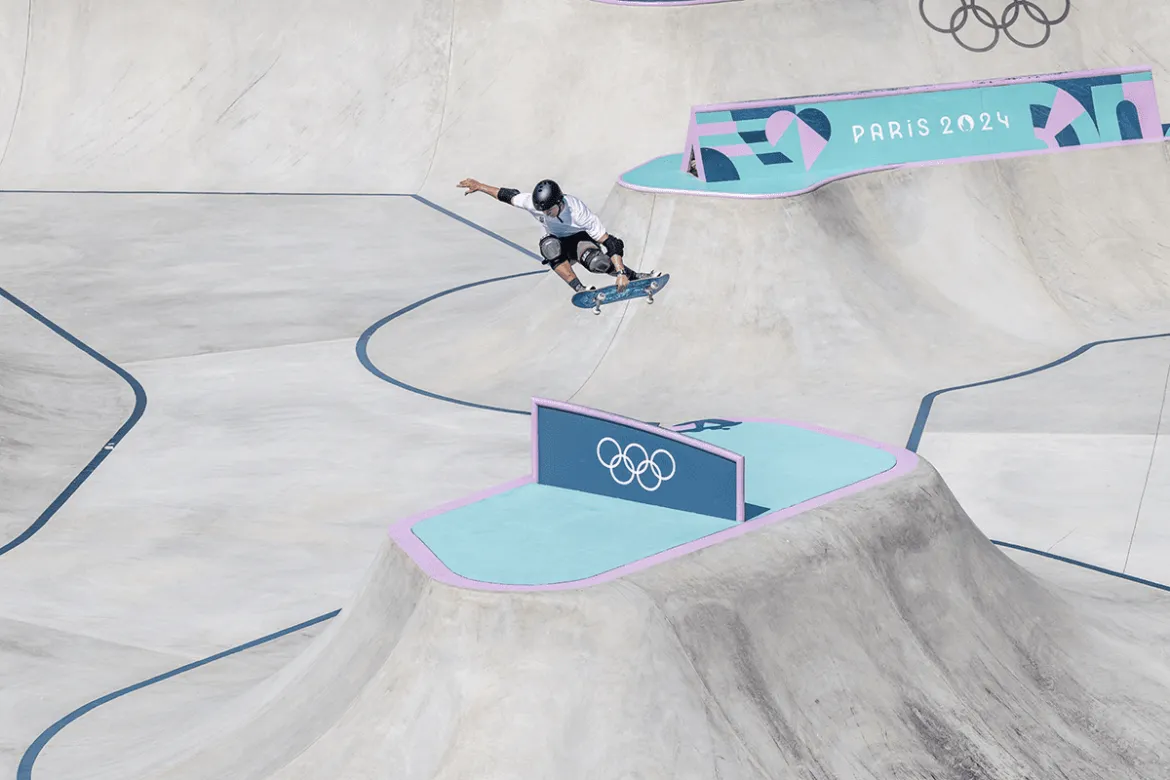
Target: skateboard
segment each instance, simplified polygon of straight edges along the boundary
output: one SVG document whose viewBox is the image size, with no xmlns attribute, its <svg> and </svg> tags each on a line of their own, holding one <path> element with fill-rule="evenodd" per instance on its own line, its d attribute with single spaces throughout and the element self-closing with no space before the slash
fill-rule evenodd
<svg viewBox="0 0 1170 780">
<path fill-rule="evenodd" d="M 602 305 L 645 296 L 648 304 L 652 304 L 655 295 L 665 287 L 670 278 L 670 274 L 661 274 L 630 282 L 624 291 L 619 292 L 614 284 L 598 290 L 588 290 L 576 293 L 571 299 L 574 306 L 585 309 L 592 308 L 595 315 L 599 315 Z"/>
</svg>

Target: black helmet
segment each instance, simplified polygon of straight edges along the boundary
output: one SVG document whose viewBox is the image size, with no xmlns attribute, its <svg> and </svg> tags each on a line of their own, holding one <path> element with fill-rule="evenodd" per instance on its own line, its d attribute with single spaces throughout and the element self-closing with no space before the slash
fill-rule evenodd
<svg viewBox="0 0 1170 780">
<path fill-rule="evenodd" d="M 541 211 L 545 211 L 561 203 L 563 198 L 563 194 L 561 189 L 558 184 L 550 179 L 546 179 L 539 182 L 535 187 L 532 195 L 535 208 Z"/>
</svg>

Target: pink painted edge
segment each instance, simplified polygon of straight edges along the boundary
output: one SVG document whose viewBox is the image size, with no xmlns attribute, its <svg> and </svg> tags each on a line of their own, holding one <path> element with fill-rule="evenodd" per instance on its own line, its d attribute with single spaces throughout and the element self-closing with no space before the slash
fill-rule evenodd
<svg viewBox="0 0 1170 780">
<path fill-rule="evenodd" d="M 533 482 L 531 475 L 508 482 L 396 522 L 390 528 L 390 535 L 432 579 L 452 586 L 484 591 L 503 592 L 530 592 L 576 590 L 611 581 L 736 537 L 790 518 L 840 499 L 880 485 L 910 473 L 917 467 L 919 460 L 916 454 L 905 449 L 811 424 L 772 418 L 731 418 L 731 421 L 773 424 L 802 428 L 885 451 L 896 458 L 895 465 L 882 473 L 781 510 L 764 514 L 748 522 L 737 522 L 729 528 L 586 579 L 543 585 L 508 585 L 471 580 L 456 574 L 446 567 L 410 530 L 416 523 L 433 516 Z M 667 429 L 654 429 L 657 434 Z"/>
<path fill-rule="evenodd" d="M 389 536 L 427 573 L 434 578 L 442 580 L 444 571 L 451 576 L 455 576 L 412 531 L 413 526 L 427 519 L 534 482 L 533 475 L 527 475 L 445 503 L 395 522 L 388 529 Z"/>
<path fill-rule="evenodd" d="M 744 144 L 737 144 L 733 145 L 712 147 L 704 147 L 711 148 L 729 157 L 751 156 L 757 153 L 751 146 Z"/>
<path fill-rule="evenodd" d="M 736 522 L 743 522 L 745 514 L 745 460 L 744 455 L 688 437 L 669 429 L 649 425 L 636 420 L 574 404 L 547 399 L 534 397 L 532 401 L 534 422 L 537 408 L 542 406 L 569 412 L 621 425 L 676 441 L 688 447 L 701 450 L 733 462 L 736 468 L 737 489 Z M 534 427 L 533 437 L 535 441 L 536 436 Z"/>
<path fill-rule="evenodd" d="M 1127 66 L 1121 67 L 1080 71 L 1071 71 L 1014 77 L 1003 77 L 973 81 L 903 87 L 878 90 L 843 93 L 831 93 L 824 95 L 809 95 L 741 102 L 692 106 L 692 116 L 698 113 L 788 105 L 796 103 L 819 102 L 836 102 L 844 100 L 943 91 L 954 91 L 979 87 L 1038 82 L 1061 78 L 1079 78 L 1129 74 L 1152 71 L 1151 66 Z"/>
<path fill-rule="evenodd" d="M 1143 81 L 1139 82 L 1123 82 L 1123 96 L 1138 110 L 1139 122 L 1143 137 L 1165 136 L 1161 124 L 1160 109 L 1158 105 L 1156 89 L 1153 81 Z"/>
<path fill-rule="evenodd" d="M 531 453 L 531 477 L 534 482 L 539 482 L 539 442 L 537 433 L 538 429 L 537 410 L 536 398 L 532 398 L 530 409 L 530 431 Z"/>
<path fill-rule="evenodd" d="M 696 123 L 697 132 L 696 135 L 700 138 L 712 135 L 726 135 L 738 133 L 738 123 L 734 121 L 725 121 L 700 124 Z"/>
<path fill-rule="evenodd" d="M 688 159 L 694 150 L 699 147 L 697 131 L 697 126 L 692 115 L 688 122 L 688 126 L 684 152 L 681 159 L 680 172 L 689 173 L 688 166 Z M 696 164 L 700 177 L 705 181 L 705 174 L 702 167 L 701 153 L 696 153 Z"/>
<path fill-rule="evenodd" d="M 910 169 L 934 166 L 990 161 L 1038 155 L 1064 153 L 1078 151 L 1082 152 L 1126 146 L 1167 142 L 1170 138 L 1155 137 L 1060 148 L 1032 150 L 907 163 L 896 163 L 852 171 L 820 180 L 809 186 L 798 190 L 776 193 L 735 193 L 648 187 L 627 182 L 624 177 L 646 163 L 626 171 L 618 177 L 618 184 L 630 190 L 658 194 L 667 194 L 751 200 L 785 198 L 806 194 L 828 184 L 845 179 L 870 173 L 899 169 Z"/>
</svg>

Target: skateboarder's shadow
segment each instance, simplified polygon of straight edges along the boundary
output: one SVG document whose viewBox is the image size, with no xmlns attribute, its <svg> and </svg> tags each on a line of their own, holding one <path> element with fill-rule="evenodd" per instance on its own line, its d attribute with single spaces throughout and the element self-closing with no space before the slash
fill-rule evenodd
<svg viewBox="0 0 1170 780">
<path fill-rule="evenodd" d="M 706 418 L 698 420 L 689 421 L 670 426 L 673 430 L 683 433 L 691 433 L 716 430 L 720 431 L 727 430 L 742 424 L 740 421 L 727 420 L 716 418 Z M 769 511 L 768 507 L 745 502 L 744 509 L 744 520 L 749 520 Z M 662 427 L 661 423 L 651 423 L 657 426 Z"/>
</svg>

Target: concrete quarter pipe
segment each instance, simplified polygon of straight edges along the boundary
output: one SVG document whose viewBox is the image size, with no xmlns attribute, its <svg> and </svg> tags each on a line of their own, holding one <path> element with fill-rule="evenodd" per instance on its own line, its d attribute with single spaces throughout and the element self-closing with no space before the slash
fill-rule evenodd
<svg viewBox="0 0 1170 780">
<path fill-rule="evenodd" d="M 1154 778 L 1166 775 L 1170 718 L 1170 465 L 1163 435 L 1170 384 L 1170 169 L 1157 105 L 1164 105 L 1170 12 L 1148 3 L 873 3 L 464 0 L 265 4 L 0 0 L 0 718 L 0 775 L 23 780 L 177 778 L 964 778 Z M 663 296 L 581 312 L 535 253 L 541 229 L 527 213 L 454 186 L 466 176 L 523 191 L 548 176 L 592 206 L 633 267 L 673 274 Z M 538 434 L 534 397 L 587 417 Z M 666 158 L 671 169 L 634 184 L 626 175 Z"/>
</svg>

